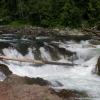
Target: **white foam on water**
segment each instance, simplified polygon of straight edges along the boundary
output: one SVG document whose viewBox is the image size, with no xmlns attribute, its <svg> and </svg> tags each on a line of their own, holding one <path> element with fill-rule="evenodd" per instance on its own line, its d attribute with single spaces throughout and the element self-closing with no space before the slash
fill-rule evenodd
<svg viewBox="0 0 100 100">
<path fill-rule="evenodd" d="M 40 67 L 33 66 L 27 65 L 29 64 L 24 63 L 24 65 L 20 65 L 14 64 L 10 62 L 8 62 L 9 69 L 15 74 L 22 76 L 35 77 L 40 77 L 45 79 L 49 81 L 53 84 L 55 84 L 55 81 L 57 81 L 64 85 L 62 86 L 55 87 L 58 88 L 70 89 L 74 90 L 85 91 L 92 97 L 100 97 L 100 77 L 95 74 L 94 75 L 92 71 L 94 70 L 94 69 L 97 62 L 98 57 L 100 54 L 100 47 L 99 45 L 93 46 L 90 45 L 88 41 L 83 41 L 79 43 L 74 42 L 72 41 L 68 41 L 70 42 L 62 43 L 58 46 L 61 46 L 71 51 L 76 52 L 76 53 L 78 57 L 74 62 L 77 62 L 79 65 L 71 67 L 70 68 L 66 66 L 50 65 L 44 65 Z M 23 57 L 17 50 L 11 48 L 7 48 L 3 50 L 4 55 L 8 56 L 9 57 L 13 57 L 17 58 L 20 57 L 24 58 Z M 42 47 L 41 46 L 40 50 L 42 58 L 49 61 L 52 60 L 50 54 Z M 32 49 L 29 49 L 29 53 L 26 56 L 31 58 L 34 59 L 34 54 L 32 53 Z M 61 61 L 63 61 L 65 62 L 66 60 L 61 59 Z M 93 99 L 96 100 L 100 100 L 98 99 Z"/>
<path fill-rule="evenodd" d="M 48 51 L 46 51 L 44 47 L 41 47 L 40 50 L 42 59 L 45 60 L 51 61 L 52 60 L 50 55 Z"/>
<path fill-rule="evenodd" d="M 6 77 L 4 73 L 0 72 L 0 81 L 3 81 Z"/>
</svg>

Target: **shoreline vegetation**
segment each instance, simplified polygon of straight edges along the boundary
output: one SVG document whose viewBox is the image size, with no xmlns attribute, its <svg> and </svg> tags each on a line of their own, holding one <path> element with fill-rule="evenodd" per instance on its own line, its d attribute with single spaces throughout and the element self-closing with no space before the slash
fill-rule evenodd
<svg viewBox="0 0 100 100">
<path fill-rule="evenodd" d="M 5 34 L 3 33 L 8 34 L 17 34 L 21 35 L 23 34 L 28 35 L 32 35 L 33 38 L 36 38 L 38 36 L 44 36 L 48 38 L 48 37 L 55 38 L 53 37 L 58 38 L 56 37 L 65 38 L 69 40 L 72 39 L 78 40 L 74 38 L 79 38 L 77 39 L 82 40 L 82 36 L 83 38 L 83 40 L 90 39 L 94 36 L 100 37 L 100 28 L 99 30 L 100 26 L 99 25 L 97 26 L 85 28 L 86 27 L 82 28 L 81 27 L 79 28 L 63 27 L 54 27 L 50 28 L 50 27 L 47 28 L 43 27 L 39 27 L 30 25 L 24 25 L 16 27 L 17 26 L 7 25 L 0 25 L 0 34 Z"/>
<path fill-rule="evenodd" d="M 74 28 L 85 27 L 97 26 L 96 25 L 100 24 L 100 1 L 98 0 L 79 0 L 81 1 L 73 0 L 37 0 L 14 0 L 8 1 L 4 0 L 0 0 L 0 25 L 6 25 L 17 26 L 30 25 L 39 27 L 70 27 Z"/>
</svg>

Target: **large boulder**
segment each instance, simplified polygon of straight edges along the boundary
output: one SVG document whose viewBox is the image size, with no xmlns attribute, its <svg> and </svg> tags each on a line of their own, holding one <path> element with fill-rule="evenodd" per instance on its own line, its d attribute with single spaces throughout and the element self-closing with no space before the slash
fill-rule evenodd
<svg viewBox="0 0 100 100">
<path fill-rule="evenodd" d="M 86 97 L 87 99 L 88 95 L 83 91 L 79 91 L 73 90 L 69 90 L 61 89 L 63 90 L 59 90 L 57 91 L 53 90 L 52 92 L 62 98 L 64 99 L 62 100 L 78 100 L 80 98 L 85 98 L 83 99 L 85 100 Z"/>
<path fill-rule="evenodd" d="M 0 64 L 0 71 L 6 75 L 7 76 L 11 75 L 13 73 L 9 70 L 8 66 L 4 65 L 5 64 Z"/>
<path fill-rule="evenodd" d="M 99 57 L 96 65 L 96 69 L 95 70 L 98 75 L 100 75 L 100 57 Z"/>
<path fill-rule="evenodd" d="M 31 84 L 29 85 L 33 84 L 37 84 L 41 86 L 45 86 L 49 85 L 49 82 L 41 78 L 35 78 L 23 77 L 12 74 L 13 75 L 8 76 L 4 81 L 4 83 L 15 84 Z"/>
<path fill-rule="evenodd" d="M 52 94 L 49 88 L 45 86 L 33 85 L 29 85 L 25 84 L 21 85 L 16 84 L 18 85 L 14 85 L 6 83 L 0 82 L 0 100 L 62 100 L 60 97 L 55 94 Z"/>
</svg>

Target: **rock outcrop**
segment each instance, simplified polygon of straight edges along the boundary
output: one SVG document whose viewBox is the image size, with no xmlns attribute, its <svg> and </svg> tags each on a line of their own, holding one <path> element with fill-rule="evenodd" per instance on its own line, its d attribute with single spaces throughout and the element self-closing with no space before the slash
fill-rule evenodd
<svg viewBox="0 0 100 100">
<path fill-rule="evenodd" d="M 37 84 L 41 86 L 46 86 L 50 84 L 51 83 L 41 78 L 35 78 L 23 77 L 12 74 L 13 73 L 9 70 L 8 66 L 4 65 L 5 64 L 0 64 L 0 71 L 5 74 L 6 78 L 7 77 L 4 81 L 5 83 L 14 84 Z"/>
<path fill-rule="evenodd" d="M 17 84 L 19 85 L 14 85 L 6 83 L 0 83 L 0 100 L 63 100 L 61 98 L 56 95 L 51 93 L 48 87 L 44 86 L 34 85 L 29 85 L 25 84 L 21 85 Z"/>
<path fill-rule="evenodd" d="M 55 94 L 64 99 L 65 100 L 78 100 L 79 98 L 83 98 L 85 100 L 85 98 L 89 97 L 88 96 L 85 92 L 81 91 L 71 90 L 67 90 L 63 89 L 58 91 L 53 91 L 54 93 Z"/>
<path fill-rule="evenodd" d="M 41 86 L 45 86 L 49 85 L 49 82 L 41 78 L 35 78 L 23 77 L 12 74 L 13 75 L 8 76 L 4 81 L 4 83 L 7 83 L 15 85 L 20 84 L 29 84 L 27 85 L 37 84 Z"/>
<path fill-rule="evenodd" d="M 7 77 L 13 73 L 9 70 L 8 66 L 4 65 L 5 64 L 0 64 L 0 71 L 4 73 Z"/>
<path fill-rule="evenodd" d="M 96 65 L 96 69 L 95 70 L 98 75 L 100 75 L 100 57 L 99 57 Z"/>
</svg>

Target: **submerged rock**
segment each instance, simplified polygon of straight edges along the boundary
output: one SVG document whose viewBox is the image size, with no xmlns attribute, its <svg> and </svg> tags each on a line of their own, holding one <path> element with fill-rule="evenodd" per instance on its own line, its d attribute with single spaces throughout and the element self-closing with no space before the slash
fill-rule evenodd
<svg viewBox="0 0 100 100">
<path fill-rule="evenodd" d="M 0 49 L 2 49 L 6 48 L 11 47 L 11 44 L 7 42 L 0 42 Z"/>
<path fill-rule="evenodd" d="M 72 52 L 62 47 L 59 47 L 59 45 L 54 43 L 51 43 L 51 47 L 52 46 L 56 49 L 58 50 L 56 51 L 60 52 L 58 53 L 63 55 L 66 56 L 67 55 L 68 56 L 72 56 L 72 55 L 76 53 L 74 52 Z"/>
<path fill-rule="evenodd" d="M 58 48 L 52 47 L 54 46 L 47 44 L 49 45 L 45 45 L 44 47 L 50 54 L 53 60 L 55 61 L 60 59 L 59 53 L 57 49 Z"/>
</svg>

